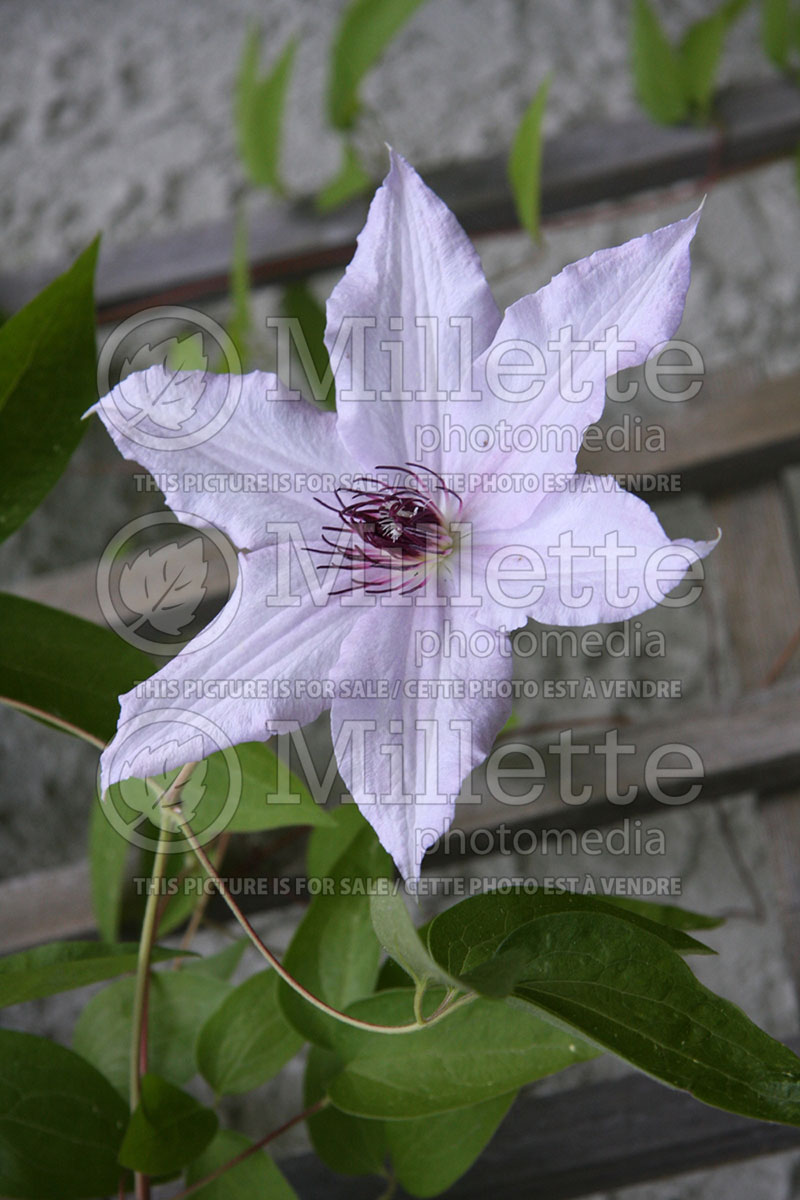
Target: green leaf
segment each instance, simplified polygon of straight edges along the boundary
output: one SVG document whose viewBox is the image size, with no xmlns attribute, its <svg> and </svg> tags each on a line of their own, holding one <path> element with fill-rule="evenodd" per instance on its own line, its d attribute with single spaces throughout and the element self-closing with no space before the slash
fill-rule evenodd
<svg viewBox="0 0 800 1200">
<path fill-rule="evenodd" d="M 182 970 L 178 971 L 155 971 L 151 974 L 148 1008 L 148 1063 L 158 1075 L 178 1085 L 188 1082 L 197 1072 L 195 1045 L 201 1028 L 231 990 L 230 985 L 209 975 Z M 124 1097 L 128 1096 L 128 1077 L 134 983 L 133 978 L 118 980 L 93 997 L 82 1011 L 74 1030 L 73 1043 L 74 1049 L 100 1070 Z"/>
<path fill-rule="evenodd" d="M 0 1008 L 82 987 L 135 970 L 138 956 L 138 944 L 106 944 L 98 942 L 69 941 L 52 943 L 0 958 Z M 154 947 L 152 957 L 155 962 L 171 959 L 186 952 Z"/>
<path fill-rule="evenodd" d="M 690 105 L 703 118 L 708 116 L 720 59 L 730 22 L 723 9 L 692 25 L 682 40 L 679 53 L 683 79 L 683 91 Z"/>
<path fill-rule="evenodd" d="M 718 928 L 725 922 L 725 918 L 701 914 L 675 906 L 626 897 L 604 897 L 603 903 L 614 908 L 626 909 L 653 922 L 686 931 Z"/>
<path fill-rule="evenodd" d="M 342 803 L 329 813 L 332 823 L 331 827 L 312 831 L 308 843 L 306 855 L 306 871 L 309 879 L 320 879 L 329 875 L 336 862 L 361 833 L 370 827 L 355 803 Z"/>
<path fill-rule="evenodd" d="M 540 212 L 542 145 L 542 123 L 545 110 L 550 82 L 548 77 L 540 86 L 529 105 L 516 131 L 509 159 L 508 170 L 515 206 L 521 224 L 536 242 L 540 240 Z"/>
<path fill-rule="evenodd" d="M 375 893 L 370 899 L 370 910 L 373 927 L 380 942 L 395 961 L 419 984 L 437 983 L 449 987 L 459 988 L 459 981 L 446 972 L 429 953 L 412 922 L 403 898 L 398 891 Z"/>
<path fill-rule="evenodd" d="M 287 1022 L 278 1004 L 277 991 L 278 977 L 272 969 L 260 972 L 243 982 L 227 997 L 202 1028 L 197 1045 L 197 1058 L 200 1071 L 218 1096 L 249 1091 L 270 1079 L 300 1050 L 303 1040 Z"/>
<path fill-rule="evenodd" d="M 543 1019 L 532 1019 L 533 1013 L 510 1002 L 479 998 L 461 1007 L 434 1024 L 404 1035 L 373 1033 L 338 1024 L 332 1036 L 334 1047 L 347 1064 L 329 1085 L 329 1095 L 336 1106 L 353 1115 L 392 1119 L 419 1117 L 464 1108 L 507 1094 L 525 1084 L 595 1055 L 598 1051 Z M 361 1019 L 388 1024 L 405 1024 L 413 1021 L 413 991 L 406 989 L 379 993 L 349 1006 L 347 1012 Z M 429 992 L 429 1006 L 434 1006 L 442 997 Z"/>
<path fill-rule="evenodd" d="M 484 975 L 475 975 L 476 970 L 492 959 L 499 945 L 513 930 L 535 918 L 563 912 L 585 912 L 591 914 L 612 915 L 622 922 L 632 924 L 653 934 L 679 952 L 714 953 L 681 930 L 671 925 L 650 920 L 627 906 L 616 906 L 601 898 L 567 893 L 556 895 L 519 890 L 487 893 L 468 898 L 435 917 L 427 931 L 428 947 L 432 955 L 451 975 L 466 978 L 473 987 L 491 994 L 505 994 L 506 982 L 495 965 Z"/>
<path fill-rule="evenodd" d="M 235 812 L 227 827 L 230 832 L 256 832 L 294 826 L 310 826 L 328 829 L 333 827 L 332 818 L 325 808 L 315 802 L 305 786 L 283 763 L 267 743 L 251 742 L 236 746 L 235 751 L 242 773 L 242 792 Z"/>
<path fill-rule="evenodd" d="M 99 242 L 95 241 L 81 254 L 70 269 L 55 280 L 29 304 L 0 327 L 0 541 L 21 525 L 58 480 L 86 428 L 80 418 L 96 399 L 96 359 L 93 280 Z"/>
<path fill-rule="evenodd" d="M 402 1120 L 387 1122 L 385 1128 L 395 1174 L 406 1191 L 417 1197 L 434 1197 L 444 1191 L 465 1173 L 490 1141 L 514 1100 L 517 1092 L 510 1092 L 471 1107 L 427 1117 L 421 1120 Z"/>
<path fill-rule="evenodd" d="M 356 149 L 350 141 L 345 141 L 343 145 L 342 163 L 337 173 L 316 195 L 315 203 L 319 212 L 326 213 L 333 210 L 367 191 L 371 184 L 371 178 L 362 165 Z"/>
<path fill-rule="evenodd" d="M 128 1116 L 125 1105 L 104 1077 L 78 1055 L 52 1041 L 21 1032 L 0 1030 L 0 1194 L 26 1200 L 68 1200 L 117 1193 L 120 1172 L 116 1157 Z"/>
<path fill-rule="evenodd" d="M 378 970 L 381 949 L 371 925 L 369 890 L 375 886 L 375 881 L 388 879 L 392 872 L 391 861 L 368 826 L 363 829 L 325 877 L 331 881 L 329 894 L 316 895 L 295 934 L 284 958 L 286 970 L 312 994 L 339 1009 L 372 990 Z M 340 1024 L 313 1007 L 286 984 L 281 983 L 279 989 L 280 1004 L 289 1022 L 307 1039 L 324 1045 L 328 1044 L 331 1026 Z"/>
<path fill-rule="evenodd" d="M 781 69 L 787 69 L 792 45 L 791 28 L 791 0 L 762 0 L 762 42 L 767 56 Z"/>
<path fill-rule="evenodd" d="M 127 861 L 130 843 L 108 819 L 98 792 L 95 791 L 91 804 L 89 828 L 89 860 L 92 909 L 101 936 L 108 941 L 114 941 L 118 936 Z"/>
<path fill-rule="evenodd" d="M 800 1125 L 800 1058 L 755 1026 L 740 1009 L 702 986 L 684 962 L 663 941 L 637 926 L 600 914 L 567 912 L 537 919 L 515 930 L 499 947 L 493 961 L 501 972 L 504 959 L 515 961 L 518 980 L 514 995 L 669 1085 L 686 1090 L 705 1102 L 746 1116 Z"/>
<path fill-rule="evenodd" d="M 335 387 L 324 337 L 326 320 L 324 311 L 304 281 L 289 284 L 283 292 L 282 307 L 283 315 L 296 322 L 292 344 L 292 359 L 290 369 L 292 384 L 314 400 L 323 408 L 330 411 L 335 410 Z"/>
<path fill-rule="evenodd" d="M 127 644 L 110 631 L 85 620 L 23 598 L 0 593 L 0 626 L 4 632 L 0 644 L 0 699 L 46 722 L 101 746 L 113 736 L 119 713 L 118 696 L 154 673 L 154 664 L 147 656 Z"/>
<path fill-rule="evenodd" d="M 346 1175 L 382 1174 L 387 1151 L 386 1125 L 382 1121 L 353 1116 L 330 1105 L 307 1119 L 308 1130 L 315 1152 L 333 1170 Z M 317 1046 L 312 1046 L 307 1059 L 304 1090 L 305 1107 L 311 1107 L 327 1093 L 329 1081 L 342 1069 L 343 1063 L 335 1053 Z"/>
<path fill-rule="evenodd" d="M 141 1101 L 131 1116 L 119 1153 L 119 1160 L 122 1165 L 147 1175 L 170 1175 L 197 1157 L 213 1138 L 218 1128 L 218 1119 L 212 1111 L 199 1104 L 193 1097 L 154 1074 L 148 1073 L 141 1078 Z"/>
<path fill-rule="evenodd" d="M 359 90 L 364 77 L 377 61 L 388 45 L 424 0 L 350 0 L 343 14 L 333 42 L 328 94 L 328 112 L 331 123 L 335 128 L 346 129 L 352 127 L 360 109 Z"/>
<path fill-rule="evenodd" d="M 261 36 L 260 31 L 254 27 L 247 35 L 241 60 L 236 92 L 235 121 L 240 154 L 250 179 L 254 184 L 267 187 L 279 193 L 284 191 L 280 167 L 280 161 L 285 103 L 297 45 L 295 38 L 290 40 L 268 74 L 260 78 L 259 67 Z"/>
<path fill-rule="evenodd" d="M 649 0 L 634 0 L 631 36 L 634 79 L 637 96 L 644 109 L 655 121 L 666 124 L 678 123 L 688 116 L 688 105 L 683 84 L 683 72 L 680 58 L 670 43 Z"/>
<path fill-rule="evenodd" d="M 264 1198 L 271 1200 L 297 1200 L 296 1194 L 271 1158 L 262 1150 L 249 1155 L 246 1159 L 194 1193 L 194 1200 L 254 1200 Z M 187 1186 L 195 1184 L 253 1145 L 242 1133 L 221 1129 L 209 1146 L 189 1166 L 186 1173 Z"/>
<path fill-rule="evenodd" d="M 245 950 L 250 944 L 248 939 L 240 938 L 216 953 L 205 957 L 197 957 L 181 963 L 181 969 L 210 975 L 217 979 L 225 981 L 229 979 L 237 967 Z"/>
</svg>

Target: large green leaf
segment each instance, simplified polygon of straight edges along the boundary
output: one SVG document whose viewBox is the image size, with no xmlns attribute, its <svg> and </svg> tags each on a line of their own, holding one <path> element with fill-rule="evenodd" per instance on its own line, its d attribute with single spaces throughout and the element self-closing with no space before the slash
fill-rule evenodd
<svg viewBox="0 0 800 1200">
<path fill-rule="evenodd" d="M 656 121 L 667 124 L 679 123 L 688 115 L 689 107 L 684 88 L 683 68 L 680 57 L 668 39 L 649 0 L 634 0 L 631 34 L 631 46 L 635 87 L 638 98 L 647 113 Z"/>
<path fill-rule="evenodd" d="M 0 643 L 0 699 L 60 728 L 101 745 L 113 736 L 119 713 L 118 696 L 154 673 L 154 664 L 146 655 L 128 645 L 110 631 L 85 620 L 23 598 L 0 593 L 0 627 L 4 631 Z"/>
<path fill-rule="evenodd" d="M 672 948 L 681 952 L 714 953 L 675 925 L 651 919 L 651 914 L 657 915 L 658 905 L 640 904 L 637 909 L 611 903 L 605 899 L 568 893 L 550 895 L 540 892 L 531 893 L 521 890 L 489 892 L 466 899 L 435 917 L 428 927 L 427 940 L 431 955 L 453 976 L 464 976 L 474 971 L 493 956 L 501 942 L 516 928 L 537 917 L 562 912 L 581 912 L 610 915 L 654 934 Z M 504 984 L 493 968 L 488 970 L 484 981 L 487 989 Z M 479 985 L 479 978 L 470 977 L 474 987 Z"/>
<path fill-rule="evenodd" d="M 525 1084 L 593 1056 L 599 1051 L 512 1002 L 477 998 L 430 1026 L 404 1034 L 373 1033 L 338 1024 L 330 1039 L 346 1066 L 329 1084 L 329 1095 L 336 1106 L 354 1115 L 392 1119 L 419 1117 L 468 1107 L 510 1093 Z M 361 1019 L 389 1025 L 402 1025 L 413 1021 L 413 992 L 407 988 L 379 993 L 351 1005 L 347 1011 Z M 435 990 L 430 993 L 428 1010 L 442 998 Z"/>
<path fill-rule="evenodd" d="M 262 1150 L 251 1154 L 240 1163 L 193 1193 L 194 1200 L 278 1200 L 296 1200 L 296 1194 L 271 1158 Z M 186 1172 L 187 1185 L 194 1185 L 253 1145 L 243 1134 L 229 1130 L 220 1130 L 209 1146 L 191 1163 Z"/>
<path fill-rule="evenodd" d="M 340 804 L 329 813 L 332 823 L 330 828 L 313 830 L 308 842 L 306 860 L 306 868 L 308 879 L 319 879 L 329 875 L 336 862 L 361 833 L 369 827 L 356 804 Z"/>
<path fill-rule="evenodd" d="M 119 1153 L 119 1160 L 122 1165 L 151 1176 L 170 1175 L 197 1157 L 213 1138 L 218 1129 L 218 1120 L 215 1113 L 201 1105 L 190 1095 L 154 1074 L 148 1073 L 141 1078 L 141 1101 L 132 1114 Z"/>
<path fill-rule="evenodd" d="M 0 1030 L 0 1192 L 3 1196 L 31 1200 L 73 1200 L 117 1193 L 120 1173 L 116 1158 L 127 1120 L 127 1111 L 120 1097 L 96 1069 L 73 1052 L 49 1040 L 20 1032 Z"/>
<path fill-rule="evenodd" d="M 78 988 L 136 970 L 138 948 L 137 944 L 107 944 L 96 942 L 73 942 L 52 943 L 0 958 L 0 1007 L 7 1006 Z M 152 951 L 153 962 L 170 959 L 185 952 L 156 947 Z"/>
<path fill-rule="evenodd" d="M 235 115 L 239 151 L 251 181 L 279 192 L 284 190 L 281 176 L 280 161 L 285 104 L 296 48 L 294 38 L 288 43 L 268 74 L 264 76 L 259 75 L 261 35 L 258 29 L 252 29 L 247 35 L 237 81 Z"/>
<path fill-rule="evenodd" d="M 284 964 L 291 975 L 316 997 L 339 1009 L 372 991 L 378 971 L 380 946 L 371 924 L 369 891 L 377 880 L 390 878 L 392 863 L 371 829 L 366 826 L 325 876 L 329 883 L 329 892 L 315 897 L 294 936 L 285 956 Z M 315 1008 L 282 982 L 279 990 L 280 1002 L 287 1019 L 306 1039 L 328 1045 L 330 1028 L 339 1023 Z"/>
<path fill-rule="evenodd" d="M 351 1115 L 329 1105 L 307 1119 L 308 1131 L 315 1151 L 325 1163 L 340 1174 L 351 1175 L 383 1174 L 387 1149 L 386 1127 L 384 1122 Z M 343 1064 L 337 1054 L 318 1046 L 312 1046 L 307 1059 L 304 1087 L 304 1100 L 306 1107 L 311 1107 L 327 1093 L 330 1080 L 341 1071 Z"/>
<path fill-rule="evenodd" d="M 151 974 L 148 1008 L 148 1060 L 153 1072 L 178 1086 L 188 1082 L 197 1072 L 195 1045 L 201 1028 L 230 992 L 230 984 L 206 974 L 180 970 L 176 971 L 155 971 Z M 100 1070 L 124 1097 L 128 1097 L 128 1079 L 134 984 L 134 979 L 122 979 L 110 985 L 91 999 L 82 1012 L 75 1027 L 73 1042 L 74 1049 Z"/>
<path fill-rule="evenodd" d="M 522 118 L 515 134 L 508 165 L 509 177 L 517 213 L 521 224 L 536 241 L 540 239 L 540 211 L 542 144 L 542 122 L 545 111 L 550 80 L 546 79 L 539 87 Z"/>
<path fill-rule="evenodd" d="M 566 912 L 536 919 L 518 928 L 502 943 L 492 961 L 498 976 L 504 974 L 504 964 L 512 963 L 516 977 L 515 995 L 644 1071 L 717 1107 L 761 1119 L 800 1125 L 800 1059 L 753 1024 L 741 1010 L 702 986 L 682 959 L 658 937 L 616 917 L 594 913 Z"/>
<path fill-rule="evenodd" d="M 28 305 L 0 326 L 0 540 L 8 536 L 28 517 L 59 478 L 84 431 L 81 415 L 97 399 L 93 278 L 99 242 L 95 241 L 64 274 L 54 281 Z"/>
<path fill-rule="evenodd" d="M 434 1197 L 446 1190 L 469 1168 L 486 1146 L 509 1109 L 517 1093 L 513 1092 L 487 1100 L 478 1105 L 414 1120 L 398 1120 L 385 1123 L 386 1135 L 394 1172 L 406 1191 L 417 1197 Z"/>
<path fill-rule="evenodd" d="M 401 28 L 412 16 L 424 0 L 350 0 L 343 14 L 333 43 L 328 94 L 328 114 L 333 127 L 348 129 L 353 125 L 360 109 L 359 90 L 363 79 Z"/>
<path fill-rule="evenodd" d="M 89 828 L 89 853 L 90 883 L 92 907 L 99 932 L 106 941 L 114 941 L 118 935 L 128 854 L 130 847 L 129 842 L 109 820 L 98 791 L 95 791 L 91 805 Z"/>
<path fill-rule="evenodd" d="M 271 1079 L 301 1048 L 303 1040 L 287 1022 L 278 1004 L 277 991 L 278 977 L 273 970 L 267 969 L 244 981 L 227 997 L 202 1028 L 197 1045 L 197 1058 L 200 1071 L 218 1096 L 246 1092 Z"/>
</svg>

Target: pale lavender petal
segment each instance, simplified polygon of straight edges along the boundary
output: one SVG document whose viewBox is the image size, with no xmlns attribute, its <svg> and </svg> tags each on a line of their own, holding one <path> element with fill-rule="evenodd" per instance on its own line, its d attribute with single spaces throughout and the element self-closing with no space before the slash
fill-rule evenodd
<svg viewBox="0 0 800 1200">
<path fill-rule="evenodd" d="M 680 322 L 690 279 L 689 248 L 701 210 L 692 216 L 615 248 L 603 249 L 565 268 L 542 289 L 517 301 L 507 310 L 492 345 L 475 366 L 475 381 L 484 395 L 481 405 L 461 407 L 469 458 L 460 467 L 478 476 L 535 475 L 541 484 L 537 491 L 492 491 L 490 483 L 476 499 L 476 511 L 504 526 L 523 521 L 542 499 L 542 477 L 547 473 L 573 473 L 583 434 L 600 417 L 605 404 L 605 379 L 620 369 L 643 363 L 660 344 L 674 336 Z M 531 372 L 514 377 L 503 374 L 502 365 L 526 365 Z M 531 398 L 509 399 L 511 392 L 523 398 L 528 390 Z M 456 458 L 444 460 L 454 470 Z M 450 448 L 459 447 L 454 437 Z"/>
<path fill-rule="evenodd" d="M 267 541 L 266 521 L 310 521 L 309 536 L 318 529 L 320 510 L 313 498 L 329 498 L 334 485 L 358 469 L 337 436 L 335 415 L 317 410 L 307 400 L 293 398 L 276 376 L 257 371 L 244 376 L 217 375 L 198 371 L 171 373 L 158 365 L 128 376 L 94 407 L 123 456 L 141 464 L 154 476 L 172 510 L 196 517 L 186 524 L 211 524 L 222 530 L 240 550 L 262 547 Z"/>
<path fill-rule="evenodd" d="M 399 154 L 391 152 L 391 170 L 374 198 L 352 262 L 328 301 L 326 339 L 337 383 L 337 400 L 341 438 L 368 470 L 377 464 L 417 461 L 429 427 L 434 438 L 445 402 L 435 397 L 437 389 L 446 395 L 459 392 L 464 373 L 489 344 L 501 320 L 474 248 L 452 213 Z M 403 347 L 403 377 L 392 371 L 392 355 L 380 344 L 390 342 Z M 354 331 L 353 318 L 369 322 L 363 327 L 364 355 L 358 354 L 358 333 Z M 436 470 L 436 453 L 426 456 L 425 464 Z M 429 362 L 429 346 L 439 349 Z"/>
<path fill-rule="evenodd" d="M 525 526 L 482 534 L 472 547 L 475 588 L 483 594 L 479 618 L 496 628 L 511 629 L 521 626 L 529 616 L 545 624 L 576 626 L 629 619 L 655 606 L 674 590 L 688 572 L 716 546 L 719 535 L 712 541 L 670 540 L 649 505 L 620 488 L 612 476 L 574 475 L 563 490 L 546 496 Z"/>
<path fill-rule="evenodd" d="M 137 777 L 165 772 L 197 756 L 253 740 L 264 740 L 283 729 L 274 722 L 295 721 L 305 725 L 330 705 L 330 694 L 315 685 L 329 679 L 343 639 L 363 611 L 296 576 L 288 560 L 272 547 L 240 556 L 240 575 L 230 601 L 196 641 L 202 647 L 193 651 L 194 642 L 149 679 L 121 697 L 121 714 L 117 733 L 101 757 L 102 789 L 135 771 Z"/>
<path fill-rule="evenodd" d="M 485 657 L 473 657 L 469 644 L 478 627 L 451 608 L 416 606 L 400 607 L 384 605 L 363 615 L 344 643 L 335 671 L 338 692 L 331 709 L 332 732 L 339 769 L 351 794 L 406 880 L 417 880 L 424 851 L 450 826 L 462 781 L 489 755 L 494 739 L 510 714 L 510 699 L 498 697 L 498 684 L 511 678 L 511 657 L 500 652 L 501 638 L 482 630 L 488 652 Z"/>
</svg>

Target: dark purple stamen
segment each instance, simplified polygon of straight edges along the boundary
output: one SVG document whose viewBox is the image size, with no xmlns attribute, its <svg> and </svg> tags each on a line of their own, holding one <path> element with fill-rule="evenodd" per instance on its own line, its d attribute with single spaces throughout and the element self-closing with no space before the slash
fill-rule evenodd
<svg viewBox="0 0 800 1200">
<path fill-rule="evenodd" d="M 375 471 L 389 471 L 411 478 L 412 484 L 391 485 L 368 475 L 353 480 L 364 486 L 335 489 L 337 505 L 317 499 L 318 503 L 336 514 L 340 524 L 322 527 L 322 547 L 307 547 L 311 551 L 329 558 L 323 570 L 350 572 L 349 584 L 329 593 L 335 595 L 360 590 L 373 594 L 397 591 L 406 595 L 424 586 L 431 558 L 444 556 L 451 551 L 453 543 L 444 518 L 431 492 L 440 492 L 455 498 L 461 508 L 461 498 L 446 485 L 443 477 L 420 464 L 407 462 L 404 467 L 376 466 Z M 431 490 L 417 471 L 422 471 L 436 480 Z"/>
</svg>

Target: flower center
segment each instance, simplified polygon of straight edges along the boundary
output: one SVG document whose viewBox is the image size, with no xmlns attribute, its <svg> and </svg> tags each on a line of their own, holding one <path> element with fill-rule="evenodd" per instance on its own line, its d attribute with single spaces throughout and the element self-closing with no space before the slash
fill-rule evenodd
<svg viewBox="0 0 800 1200">
<path fill-rule="evenodd" d="M 339 524 L 322 527 L 324 547 L 308 547 L 312 552 L 325 556 L 324 570 L 348 573 L 348 585 L 329 592 L 333 595 L 361 590 L 368 593 L 393 592 L 408 594 L 422 587 L 437 561 L 451 553 L 455 544 L 435 494 L 453 497 L 461 509 L 461 499 L 438 474 L 419 464 L 407 463 L 403 466 L 376 466 L 375 471 L 392 472 L 396 482 L 389 483 L 372 476 L 356 477 L 352 487 L 335 489 L 336 506 L 318 499 L 318 503 L 336 514 Z"/>
</svg>

